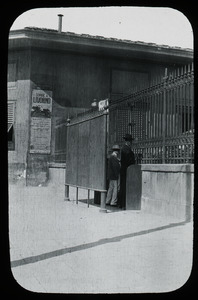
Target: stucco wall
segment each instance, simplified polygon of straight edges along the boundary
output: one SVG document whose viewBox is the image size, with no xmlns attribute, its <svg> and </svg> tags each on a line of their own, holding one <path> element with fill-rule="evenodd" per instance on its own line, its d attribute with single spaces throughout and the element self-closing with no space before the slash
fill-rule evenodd
<svg viewBox="0 0 198 300">
<path fill-rule="evenodd" d="M 16 53 L 9 54 L 9 61 L 16 63 L 16 81 L 10 86 L 8 82 L 8 101 L 11 101 L 15 103 L 14 133 L 15 139 L 15 145 L 14 150 L 8 151 L 9 178 L 14 181 L 19 178 L 24 177 L 24 171 L 26 168 L 27 153 L 28 149 L 29 135 L 29 126 L 30 92 L 31 88 L 30 73 L 30 55 L 29 51 L 20 51 Z"/>
<path fill-rule="evenodd" d="M 166 216 L 172 216 L 183 221 L 186 221 L 192 219 L 193 210 L 194 188 L 194 165 L 190 164 L 171 164 L 169 165 L 157 164 L 155 165 L 141 165 L 141 169 L 140 169 L 142 181 L 142 192 L 140 202 L 141 200 L 141 210 L 150 213 Z M 132 173 L 133 166 L 128 167 L 128 174 Z"/>
<path fill-rule="evenodd" d="M 53 90 L 53 98 L 57 103 L 66 107 L 89 107 L 93 99 L 97 99 L 100 100 L 109 97 L 109 93 L 122 93 L 124 88 L 126 93 L 128 88 L 132 88 L 138 83 L 145 80 L 145 74 L 148 74 L 148 80 L 152 77 L 163 76 L 164 72 L 165 64 L 161 64 L 153 62 L 147 62 L 139 60 L 129 60 L 126 56 L 121 59 L 116 59 L 111 57 L 87 54 L 87 55 L 71 53 L 69 52 L 61 52 L 45 50 L 41 51 L 40 50 L 32 49 L 31 56 L 31 79 L 35 86 L 41 86 L 44 88 Z M 131 78 L 129 75 L 131 72 Z"/>
</svg>

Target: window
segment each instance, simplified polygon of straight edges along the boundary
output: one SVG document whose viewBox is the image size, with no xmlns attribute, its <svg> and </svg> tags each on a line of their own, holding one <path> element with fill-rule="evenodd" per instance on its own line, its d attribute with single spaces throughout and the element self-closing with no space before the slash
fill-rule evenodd
<svg viewBox="0 0 198 300">
<path fill-rule="evenodd" d="M 7 112 L 8 114 L 7 123 L 8 145 L 8 150 L 13 150 L 15 149 L 15 145 L 14 128 L 15 112 L 15 102 L 11 101 L 8 101 L 8 105 Z"/>
</svg>

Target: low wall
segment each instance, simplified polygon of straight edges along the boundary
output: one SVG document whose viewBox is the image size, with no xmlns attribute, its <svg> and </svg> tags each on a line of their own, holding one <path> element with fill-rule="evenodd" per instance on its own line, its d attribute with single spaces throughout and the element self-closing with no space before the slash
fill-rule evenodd
<svg viewBox="0 0 198 300">
<path fill-rule="evenodd" d="M 194 165 L 190 164 L 184 164 L 168 165 L 158 164 L 152 165 L 133 165 L 128 168 L 127 173 L 127 181 L 126 198 L 127 209 L 138 209 L 145 212 L 175 218 L 182 221 L 188 221 L 192 220 L 193 212 L 194 188 Z M 56 186 L 58 188 L 62 187 L 64 191 L 65 177 L 65 165 L 59 164 L 61 165 L 56 164 L 49 167 L 49 179 L 48 184 Z"/>
<path fill-rule="evenodd" d="M 48 186 L 49 184 L 53 185 L 65 187 L 65 164 L 60 164 L 56 163 L 55 165 L 51 164 L 49 167 L 49 177 Z"/>
<path fill-rule="evenodd" d="M 142 190 L 141 199 L 141 210 L 150 213 L 166 216 L 172 216 L 176 218 L 181 220 L 186 221 L 192 220 L 193 212 L 194 186 L 194 164 L 156 164 L 154 165 L 141 165 Z M 128 174 L 132 173 L 133 166 L 128 167 Z"/>
<path fill-rule="evenodd" d="M 26 164 L 24 163 L 8 163 L 8 179 L 9 183 L 16 184 L 14 183 L 19 183 L 19 182 L 24 184 L 25 186 L 26 182 Z"/>
<path fill-rule="evenodd" d="M 32 153 L 28 153 L 27 160 L 27 164 L 26 181 L 26 185 L 34 186 L 38 186 L 43 185 L 43 186 L 47 185 L 47 183 L 49 179 L 49 166 L 48 162 L 49 158 L 49 155 L 44 154 Z"/>
</svg>

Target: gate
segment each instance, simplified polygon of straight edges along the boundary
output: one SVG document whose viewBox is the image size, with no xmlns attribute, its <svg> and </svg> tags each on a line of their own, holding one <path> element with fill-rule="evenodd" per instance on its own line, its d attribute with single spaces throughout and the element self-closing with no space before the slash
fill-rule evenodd
<svg viewBox="0 0 198 300">
<path fill-rule="evenodd" d="M 79 188 L 88 190 L 88 206 L 89 204 L 89 196 L 90 190 L 101 193 L 101 211 L 106 211 L 105 207 L 106 189 L 106 160 L 107 138 L 107 115 L 106 111 L 93 111 L 80 114 L 75 118 L 71 120 L 67 127 L 67 137 L 66 160 L 65 192 L 65 199 L 69 200 L 69 186 L 73 186 L 76 187 L 76 203 L 78 203 L 78 190 Z"/>
</svg>

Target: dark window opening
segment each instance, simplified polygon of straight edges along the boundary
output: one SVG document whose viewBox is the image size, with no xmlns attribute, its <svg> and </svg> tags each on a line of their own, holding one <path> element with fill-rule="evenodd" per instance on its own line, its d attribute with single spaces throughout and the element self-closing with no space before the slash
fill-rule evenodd
<svg viewBox="0 0 198 300">
<path fill-rule="evenodd" d="M 7 134 L 8 146 L 8 150 L 14 150 L 15 148 L 15 137 L 14 128 L 15 112 L 15 103 L 13 102 L 9 102 L 8 100 L 8 109 L 7 114 L 8 112 L 7 127 Z"/>
<path fill-rule="evenodd" d="M 15 149 L 14 138 L 14 131 L 13 124 L 8 124 L 8 130 L 7 134 L 8 138 L 8 150 L 13 150 Z"/>
</svg>

